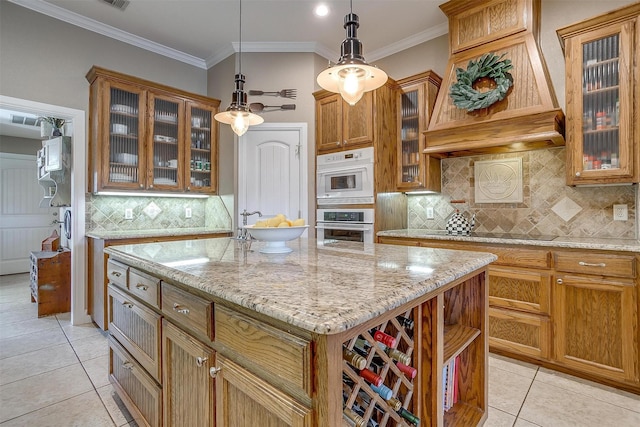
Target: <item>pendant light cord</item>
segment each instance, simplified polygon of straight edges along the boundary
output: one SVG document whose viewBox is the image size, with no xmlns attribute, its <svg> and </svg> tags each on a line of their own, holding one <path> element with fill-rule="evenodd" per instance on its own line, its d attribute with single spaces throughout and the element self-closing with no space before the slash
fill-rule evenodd
<svg viewBox="0 0 640 427">
<path fill-rule="evenodd" d="M 350 11 L 351 15 L 353 13 L 353 9 L 352 4 L 353 0 L 350 0 Z"/>
<path fill-rule="evenodd" d="M 240 16 L 239 23 L 239 74 L 242 74 L 242 0 L 239 1 L 240 4 L 239 9 Z"/>
</svg>

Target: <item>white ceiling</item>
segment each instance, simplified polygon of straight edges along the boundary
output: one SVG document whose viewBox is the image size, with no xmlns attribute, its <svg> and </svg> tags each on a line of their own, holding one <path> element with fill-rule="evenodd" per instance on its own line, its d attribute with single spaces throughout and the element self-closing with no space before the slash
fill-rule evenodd
<svg viewBox="0 0 640 427">
<path fill-rule="evenodd" d="M 69 23 L 201 68 L 207 69 L 239 50 L 240 0 L 131 0 L 124 10 L 120 10 L 100 0 L 8 0 L 11 2 Z M 344 17 L 350 10 L 350 2 L 346 0 L 242 0 L 242 52 L 314 52 L 334 62 L 339 59 L 340 45 L 346 34 L 343 25 Z M 353 12 L 360 17 L 360 25 L 357 35 L 363 45 L 363 53 L 368 62 L 372 63 L 376 60 L 445 34 L 448 30 L 446 15 L 437 7 L 445 0 L 353 0 Z M 12 125 L 7 119 L 10 112 L 0 111 L 0 134 L 29 138 L 40 138 L 39 128 Z M 329 14 L 323 18 L 316 17 L 312 11 L 320 2 L 328 6 Z"/>
<path fill-rule="evenodd" d="M 100 0 L 8 0 L 14 3 L 64 21 L 202 68 L 209 68 L 238 50 L 240 14 L 240 0 L 132 0 L 124 10 L 120 10 Z M 242 52 L 314 52 L 336 62 L 340 53 L 340 45 L 345 36 L 343 21 L 350 8 L 349 0 L 242 0 Z M 362 42 L 365 59 L 371 62 L 447 33 L 447 18 L 438 6 L 445 0 L 353 0 L 353 12 L 361 18 L 357 36 Z M 316 17 L 312 10 L 321 2 L 329 7 L 329 15 L 323 18 Z"/>
</svg>

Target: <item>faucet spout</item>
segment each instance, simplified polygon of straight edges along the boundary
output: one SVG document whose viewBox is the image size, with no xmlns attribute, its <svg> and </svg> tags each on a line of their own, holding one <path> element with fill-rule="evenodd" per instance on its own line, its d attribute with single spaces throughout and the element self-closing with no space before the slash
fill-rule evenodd
<svg viewBox="0 0 640 427">
<path fill-rule="evenodd" d="M 248 223 L 248 216 L 255 215 L 253 214 L 258 214 L 259 217 L 263 217 L 260 211 L 247 212 L 245 208 L 242 213 L 239 214 L 243 216 L 243 222 L 242 220 L 243 227 L 238 227 L 238 234 L 237 239 L 240 240 L 246 240 L 249 238 L 245 227 Z"/>
</svg>

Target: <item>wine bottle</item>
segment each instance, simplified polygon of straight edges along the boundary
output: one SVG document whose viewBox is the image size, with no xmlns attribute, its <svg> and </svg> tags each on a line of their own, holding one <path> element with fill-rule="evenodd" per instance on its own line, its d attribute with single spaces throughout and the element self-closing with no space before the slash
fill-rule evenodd
<svg viewBox="0 0 640 427">
<path fill-rule="evenodd" d="M 396 339 L 393 337 L 379 330 L 375 330 L 373 333 L 373 338 L 377 341 L 389 347 L 395 347 L 396 345 Z"/>
<path fill-rule="evenodd" d="M 397 316 L 396 319 L 400 324 L 404 328 L 409 331 L 413 331 L 414 327 L 414 322 L 412 319 L 402 316 Z"/>
<path fill-rule="evenodd" d="M 381 386 L 383 381 L 381 377 L 375 373 L 370 370 L 365 368 L 359 371 L 359 375 L 367 381 L 373 385 L 377 386 Z"/>
<path fill-rule="evenodd" d="M 402 407 L 400 407 L 400 409 L 396 411 L 401 417 L 408 421 L 412 424 L 416 426 L 420 424 L 420 419 L 406 409 Z"/>
<path fill-rule="evenodd" d="M 356 427 L 366 427 L 367 424 L 365 420 L 359 415 L 351 409 L 349 408 L 344 408 L 343 413 L 344 416 L 353 422 Z"/>
<path fill-rule="evenodd" d="M 386 401 L 389 406 L 396 411 L 397 411 L 402 407 L 402 403 L 396 398 L 392 397 Z"/>
<path fill-rule="evenodd" d="M 393 394 L 392 390 L 383 384 L 382 383 L 378 386 L 374 385 L 370 385 L 371 389 L 381 396 L 383 399 L 387 400 L 392 398 Z"/>
<path fill-rule="evenodd" d="M 402 352 L 394 348 L 390 348 L 388 347 L 384 349 L 383 349 L 388 356 L 393 359 L 404 364 L 405 365 L 410 365 L 411 363 L 411 357 L 405 353 Z"/>
<path fill-rule="evenodd" d="M 365 368 L 367 363 L 365 358 L 359 354 L 353 351 L 343 347 L 343 359 L 347 361 L 351 365 L 357 369 L 361 370 Z"/>
<path fill-rule="evenodd" d="M 407 378 L 411 379 L 415 378 L 417 374 L 417 370 L 414 368 L 410 366 L 408 366 L 400 362 L 397 362 L 396 365 L 400 371 L 404 373 Z"/>
</svg>

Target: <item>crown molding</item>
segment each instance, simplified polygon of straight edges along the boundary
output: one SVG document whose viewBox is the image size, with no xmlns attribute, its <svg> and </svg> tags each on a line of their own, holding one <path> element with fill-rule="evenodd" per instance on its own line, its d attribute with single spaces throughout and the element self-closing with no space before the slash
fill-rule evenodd
<svg viewBox="0 0 640 427">
<path fill-rule="evenodd" d="M 206 69 L 206 64 L 204 60 L 177 50 L 121 30 L 75 13 L 69 11 L 41 0 L 7 0 L 12 3 L 76 26 L 137 47 L 199 68 Z"/>
<path fill-rule="evenodd" d="M 338 58 L 338 54 L 332 50 L 321 44 L 314 42 L 242 42 L 242 53 L 284 53 L 289 52 L 296 53 L 305 52 L 314 53 L 327 58 Z M 232 43 L 212 56 L 205 60 L 207 68 L 211 67 L 222 61 L 232 54 L 239 52 L 239 42 L 232 42 Z"/>
<path fill-rule="evenodd" d="M 436 38 L 446 34 L 448 34 L 448 22 L 443 22 L 443 23 L 411 36 L 399 41 L 386 46 L 383 48 L 372 51 L 365 55 L 368 63 L 391 55 Z"/>
</svg>

